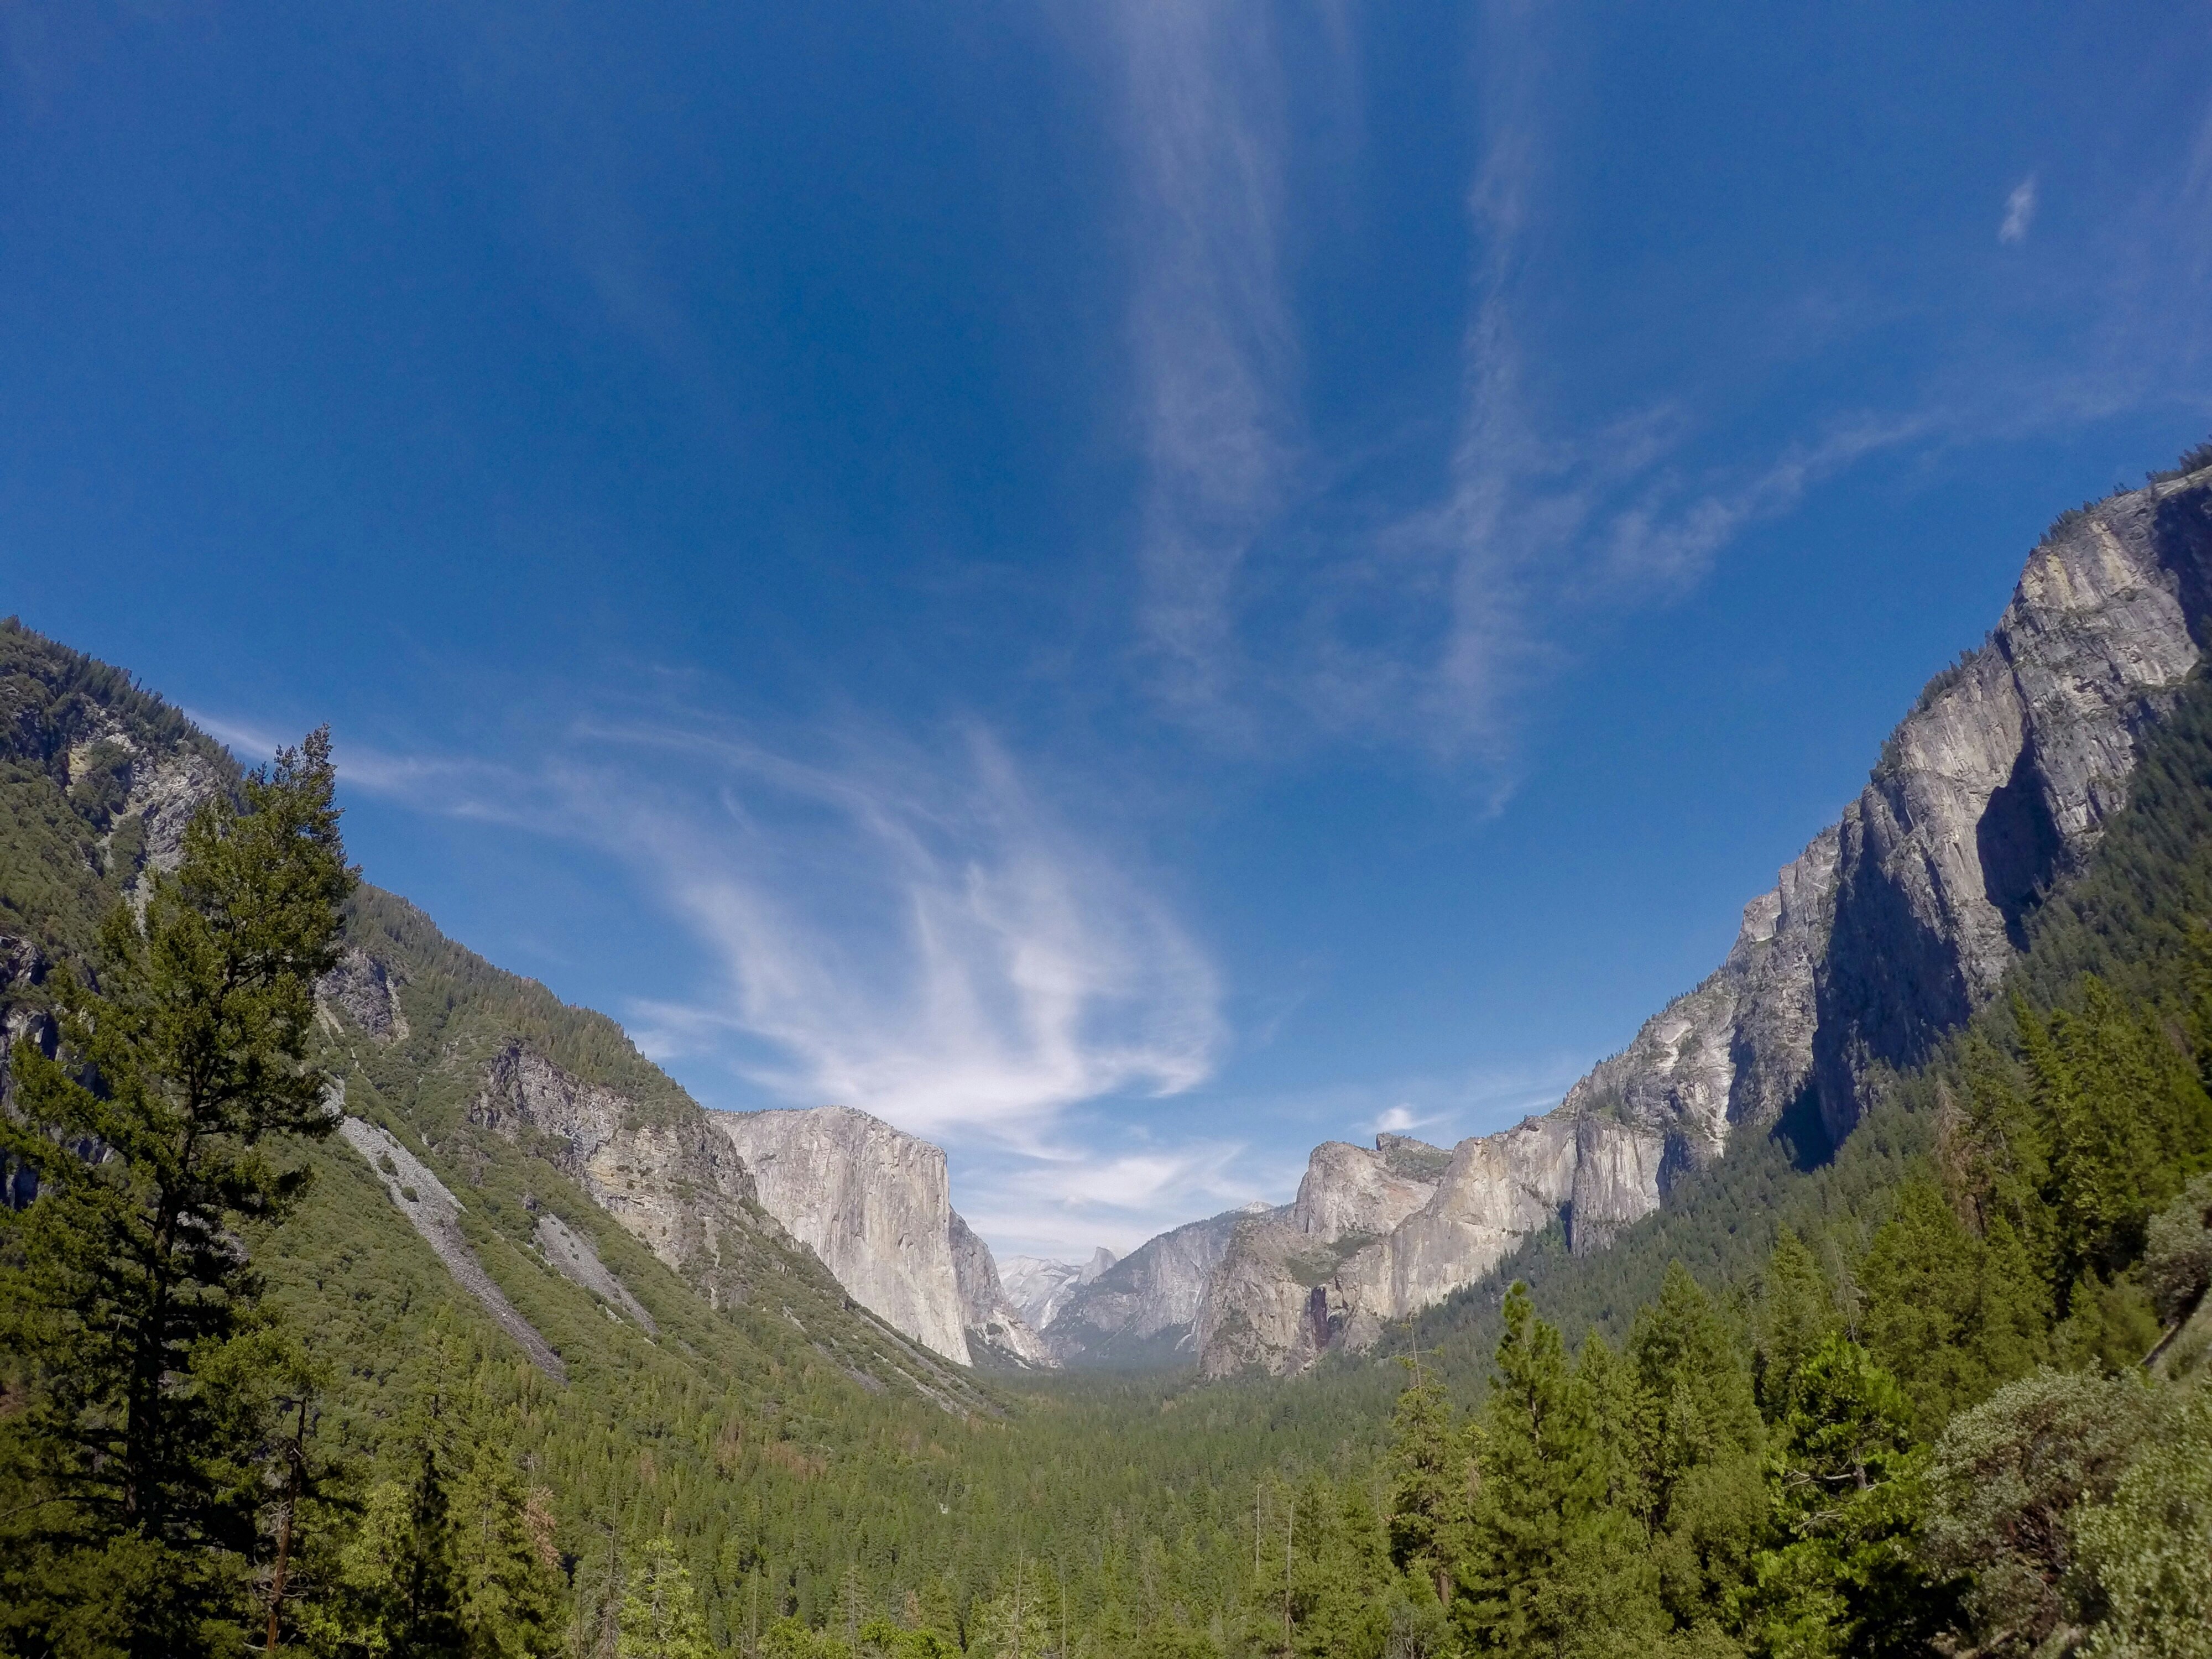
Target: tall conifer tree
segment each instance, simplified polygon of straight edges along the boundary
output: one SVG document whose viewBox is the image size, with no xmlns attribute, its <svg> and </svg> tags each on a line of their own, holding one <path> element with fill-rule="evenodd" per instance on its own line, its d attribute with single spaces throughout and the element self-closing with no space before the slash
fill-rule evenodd
<svg viewBox="0 0 2212 1659">
<path fill-rule="evenodd" d="M 297 1203 L 307 1176 L 275 1154 L 284 1139 L 326 1134 L 328 1075 L 307 1061 L 315 981 L 336 963 L 343 903 L 355 879 L 342 854 L 327 732 L 319 732 L 243 781 L 241 803 L 213 799 L 191 821 L 173 872 L 148 871 L 140 908 L 119 903 L 101 927 L 96 973 L 64 967 L 53 975 L 63 1046 L 56 1060 L 24 1041 L 11 1054 L 17 1115 L 0 1121 L 8 1152 L 35 1170 L 40 1191 L 26 1211 L 9 1218 L 0 1335 L 27 1370 L 28 1408 L 6 1422 L 2 1453 L 21 1494 L 0 1552 L 0 1598 L 15 1643 L 59 1650 L 185 1656 L 229 1646 L 245 1620 L 244 1568 L 255 1541 L 271 1334 L 246 1241 Z"/>
</svg>

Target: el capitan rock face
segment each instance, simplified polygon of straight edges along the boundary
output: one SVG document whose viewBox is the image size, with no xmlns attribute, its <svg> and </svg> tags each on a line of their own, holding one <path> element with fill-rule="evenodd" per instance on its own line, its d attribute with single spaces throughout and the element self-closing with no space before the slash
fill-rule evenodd
<svg viewBox="0 0 2212 1659">
<path fill-rule="evenodd" d="M 1888 740 L 1866 787 L 1746 910 L 1735 944 L 1715 973 L 1648 1020 L 1626 1049 L 1595 1067 L 1550 1115 L 1458 1146 L 1434 1194 L 1373 1242 L 1346 1252 L 1324 1237 L 1365 1202 L 1332 1176 L 1330 1200 L 1301 1205 L 1317 1229 L 1249 1226 L 1227 1250 L 1199 1326 L 1201 1367 L 1213 1376 L 1254 1365 L 1297 1370 L 1328 1346 L 1365 1346 L 1387 1325 L 1479 1277 L 1528 1236 L 1557 1221 L 1577 1253 L 1599 1249 L 1658 1205 L 1677 1174 L 1716 1157 L 1740 1129 L 1765 1133 L 1796 1108 L 1838 1140 L 1857 1122 L 1869 1067 L 1911 1065 L 1993 994 L 2023 938 L 2024 921 L 2052 883 L 2079 866 L 2125 797 L 2139 743 L 2200 659 L 2197 641 L 2212 613 L 2212 469 L 2201 469 L 2066 515 L 2031 555 L 2011 600 L 1986 642 L 1934 679 Z M 1308 1178 L 1346 1154 L 1322 1147 Z"/>
<path fill-rule="evenodd" d="M 966 1364 L 971 1360 L 951 1231 L 953 1218 L 943 1151 L 857 1109 L 836 1107 L 708 1115 L 750 1170 L 762 1206 L 811 1249 L 855 1300 L 900 1331 L 940 1355 Z"/>
</svg>

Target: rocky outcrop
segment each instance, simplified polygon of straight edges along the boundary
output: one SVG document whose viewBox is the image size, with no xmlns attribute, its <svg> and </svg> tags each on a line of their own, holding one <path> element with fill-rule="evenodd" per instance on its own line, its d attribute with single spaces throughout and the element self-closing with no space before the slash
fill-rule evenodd
<svg viewBox="0 0 2212 1659">
<path fill-rule="evenodd" d="M 356 946 L 344 949 L 338 962 L 314 987 L 319 1017 L 329 1030 L 337 1030 L 340 1015 L 378 1044 L 407 1038 L 410 1030 L 398 994 L 406 979 L 398 969 Z"/>
<path fill-rule="evenodd" d="M 951 1209 L 943 1151 L 855 1109 L 825 1107 L 811 1109 L 708 1115 L 750 1170 L 762 1206 L 817 1255 L 854 1299 L 894 1328 L 940 1355 L 967 1364 L 970 1359 L 951 1237 Z"/>
<path fill-rule="evenodd" d="M 653 1316 L 605 1264 L 591 1240 L 549 1212 L 540 1210 L 538 1215 L 534 1241 L 542 1257 L 554 1270 L 593 1295 L 612 1312 L 617 1309 L 651 1334 L 659 1332 Z"/>
<path fill-rule="evenodd" d="M 988 1247 L 955 1211 L 951 1216 L 948 1232 L 969 1351 L 973 1363 L 1025 1370 L 1051 1368 L 1058 1363 L 1008 1297 Z"/>
<path fill-rule="evenodd" d="M 1734 946 L 1711 976 L 1648 1019 L 1626 1048 L 1593 1068 L 1550 1115 L 1459 1146 L 1435 1194 L 1382 1237 L 1318 1273 L 1310 1243 L 1255 1228 L 1238 1242 L 1207 1302 L 1201 1365 L 1216 1376 L 1250 1364 L 1293 1370 L 1329 1346 L 1363 1346 L 1385 1326 L 1486 1272 L 1522 1238 L 1557 1222 L 1577 1252 L 1596 1249 L 1658 1205 L 1678 1175 L 1715 1157 L 1740 1129 L 1767 1130 L 1790 1116 L 1796 1133 L 1838 1140 L 1857 1122 L 1870 1067 L 1910 1066 L 1995 993 L 2044 894 L 2084 859 L 2124 798 L 2139 744 L 2199 660 L 2198 641 L 2212 615 L 2212 468 L 2198 468 L 2065 515 L 2032 553 L 2010 602 L 1986 642 L 1932 680 L 1887 742 L 1865 788 L 1746 911 Z"/>
<path fill-rule="evenodd" d="M 1735 947 L 1712 977 L 1649 1021 L 1629 1048 L 1576 1085 L 1562 1110 L 1609 1115 L 1668 1142 L 1667 1173 L 1717 1153 L 1737 1126 L 1767 1127 L 1802 1100 L 1833 1140 L 1856 1124 L 1869 1065 L 1909 1066 L 1990 996 L 2024 939 L 2025 921 L 2051 885 L 2081 863 L 2124 799 L 2138 744 L 2198 660 L 2197 635 L 2212 606 L 2212 470 L 2205 468 L 2066 515 L 2031 555 L 2012 599 L 1985 643 L 1932 680 L 1886 744 L 1865 789 L 1747 910 Z"/>
<path fill-rule="evenodd" d="M 1312 1152 L 1287 1224 L 1299 1235 L 1331 1243 L 1350 1235 L 1376 1236 L 1389 1232 L 1430 1200 L 1449 1157 L 1442 1150 L 1399 1136 L 1384 1135 L 1370 1149 L 1343 1142 L 1325 1142 Z"/>
<path fill-rule="evenodd" d="M 226 770 L 195 748 L 181 744 L 166 752 L 140 752 L 119 730 L 110 740 L 132 749 L 124 801 L 114 815 L 116 821 L 136 817 L 143 827 L 142 859 L 144 866 L 167 872 L 174 869 L 181 859 L 184 831 L 202 805 L 230 786 Z M 78 755 L 72 751 L 73 766 Z"/>
<path fill-rule="evenodd" d="M 343 1116 L 337 1126 L 341 1137 L 360 1155 L 383 1183 L 393 1204 L 429 1245 L 459 1285 L 474 1297 L 518 1344 L 536 1367 L 557 1380 L 566 1382 L 565 1364 L 544 1338 L 520 1315 L 485 1272 L 461 1231 L 459 1219 L 463 1206 L 428 1167 L 386 1130 L 362 1118 Z"/>
<path fill-rule="evenodd" d="M 509 1041 L 494 1054 L 466 1114 L 470 1121 L 521 1144 L 575 1180 L 589 1197 L 678 1273 L 701 1282 L 714 1304 L 744 1294 L 742 1285 L 717 1273 L 724 1235 L 758 1231 L 763 1218 L 751 1212 L 757 1196 L 744 1163 L 699 1112 L 680 1114 L 665 1121 L 650 1120 L 623 1096 L 568 1073 L 517 1041 Z"/>
<path fill-rule="evenodd" d="M 1117 1366 L 1186 1362 L 1197 1352 L 1194 1328 L 1209 1282 L 1240 1223 L 1255 1217 L 1272 1218 L 1283 1213 L 1258 1202 L 1158 1235 L 1072 1294 L 1042 1335 L 1063 1365 Z"/>
<path fill-rule="evenodd" d="M 1096 1279 L 1119 1260 L 1112 1251 L 1098 1246 L 1087 1261 L 1079 1263 L 1027 1256 L 1012 1256 L 1000 1267 L 1000 1279 L 1010 1301 L 1033 1331 L 1042 1331 L 1049 1325 L 1074 1291 Z"/>
<path fill-rule="evenodd" d="M 556 1168 L 717 1309 L 761 1299 L 774 1309 L 793 1271 L 823 1274 L 822 1249 L 793 1234 L 765 1204 L 720 1118 L 688 1102 L 652 1111 L 628 1096 L 569 1073 L 519 1041 L 510 1040 L 494 1052 L 466 1114 L 471 1124 L 510 1140 Z M 816 1332 L 814 1345 L 857 1382 L 873 1391 L 884 1386 L 872 1368 L 883 1368 L 955 1415 L 991 1407 L 966 1381 L 842 1285 L 837 1285 L 877 1336 L 841 1356 Z M 650 1331 L 643 1307 L 629 1304 L 609 1269 L 600 1279 L 571 1252 L 558 1252 L 542 1227 L 537 1242 L 550 1263 L 565 1273 L 561 1255 L 582 1274 L 579 1281 Z M 781 1315 L 796 1326 L 800 1322 L 786 1304 Z M 964 1342 L 956 1358 L 967 1361 Z"/>
<path fill-rule="evenodd" d="M 42 994 L 52 964 L 37 942 L 30 939 L 0 933 L 0 1107 L 5 1107 L 12 1098 L 10 1082 L 4 1060 L 16 1042 L 27 1037 L 50 1057 L 54 1052 L 59 1032 Z"/>
<path fill-rule="evenodd" d="M 8 1059 L 18 1042 L 27 1039 L 50 1057 L 57 1051 L 58 1028 L 41 992 L 52 964 L 34 940 L 0 933 L 0 1115 L 14 1109 L 14 1083 Z M 0 1210 L 21 1211 L 35 1200 L 39 1189 L 37 1172 L 27 1157 L 0 1150 Z"/>
<path fill-rule="evenodd" d="M 1255 1364 L 1277 1372 L 1302 1369 L 1337 1339 L 1352 1309 L 1336 1282 L 1346 1264 L 1395 1231 L 1431 1201 L 1452 1160 L 1443 1150 L 1401 1136 L 1382 1135 L 1373 1148 L 1329 1141 L 1314 1149 L 1294 1202 L 1287 1211 L 1243 1218 L 1234 1229 L 1221 1261 L 1208 1279 L 1194 1323 L 1194 1340 L 1206 1375 L 1224 1376 Z"/>
</svg>

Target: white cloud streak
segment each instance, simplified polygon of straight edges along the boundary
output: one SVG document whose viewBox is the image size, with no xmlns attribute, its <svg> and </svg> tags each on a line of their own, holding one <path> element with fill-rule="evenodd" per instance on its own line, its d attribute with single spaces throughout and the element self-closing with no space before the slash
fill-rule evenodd
<svg viewBox="0 0 2212 1659">
<path fill-rule="evenodd" d="M 1063 1146 L 1012 1167 L 998 1160 L 966 1158 L 957 1174 L 963 1191 L 976 1197 L 961 1204 L 963 1215 L 976 1230 L 1004 1249 L 1079 1261 L 1100 1243 L 1122 1255 L 1162 1231 L 1266 1196 L 1253 1182 L 1249 1147 L 1240 1141 L 1203 1139 L 1168 1147 L 1141 1146 L 1103 1155 Z"/>
<path fill-rule="evenodd" d="M 1130 3 L 1113 11 L 1133 191 L 1139 203 L 1131 319 L 1148 486 L 1142 530 L 1140 629 L 1169 705 L 1215 738 L 1243 746 L 1378 734 L 1487 771 L 1499 792 L 1509 787 L 1519 700 L 1560 663 L 1565 612 L 1668 600 L 1703 578 L 1721 550 L 1751 525 L 1789 513 L 1819 481 L 1919 429 L 1916 422 L 1846 417 L 1753 467 L 1694 480 L 1665 466 L 1695 424 L 1675 407 L 1641 409 L 1598 431 L 1563 436 L 1544 420 L 1521 338 L 1521 314 L 1550 198 L 1547 89 L 1557 78 L 1544 13 L 1515 0 L 1494 0 L 1481 14 L 1475 57 L 1482 109 L 1481 158 L 1465 203 L 1475 233 L 1460 417 L 1442 495 L 1383 527 L 1285 552 L 1283 526 L 1315 489 L 1299 403 L 1300 339 L 1283 271 L 1288 215 L 1280 15 L 1230 0 Z M 1340 17 L 1324 33 L 1347 63 L 1354 48 Z"/>
<path fill-rule="evenodd" d="M 1172 1095 L 1208 1076 L 1222 1038 L 1212 967 L 1162 902 L 1031 799 L 1006 756 L 980 735 L 970 739 L 956 789 L 931 779 L 928 766 L 868 759 L 836 773 L 725 744 L 684 744 L 683 751 L 723 770 L 720 816 L 709 821 L 651 811 L 621 813 L 623 840 L 641 850 L 673 908 L 720 957 L 726 975 L 725 1017 L 790 1057 L 787 1066 L 751 1068 L 753 1079 L 790 1099 L 854 1103 L 920 1133 L 963 1127 L 1025 1141 L 1060 1108 L 1122 1091 Z"/>
<path fill-rule="evenodd" d="M 1814 443 L 1792 445 L 1780 458 L 1747 479 L 1701 491 L 1683 491 L 1673 479 L 1652 482 L 1640 501 L 1613 515 L 1604 529 L 1601 580 L 1623 590 L 1680 591 L 1705 576 L 1717 551 L 1750 524 L 1782 516 L 1796 507 L 1809 488 L 1869 453 L 1908 441 L 1930 428 L 1926 416 L 1881 420 L 1863 418 L 1843 424 Z"/>
<path fill-rule="evenodd" d="M 783 1103 L 853 1104 L 924 1135 L 963 1131 L 1045 1157 L 1050 1125 L 1066 1107 L 1120 1093 L 1160 1097 L 1190 1090 L 1211 1074 L 1224 1041 L 1217 973 L 1170 908 L 1128 869 L 1035 798 L 1011 761 L 985 732 L 970 732 L 941 754 L 848 736 L 814 746 L 836 760 L 801 760 L 711 727 L 661 722 L 580 727 L 557 757 L 533 771 L 400 759 L 340 747 L 343 781 L 431 809 L 579 839 L 623 861 L 708 951 L 720 974 L 695 997 L 629 1007 L 642 1047 L 663 1060 L 713 1057 Z"/>
<path fill-rule="evenodd" d="M 1279 273 L 1283 96 L 1268 9 L 1233 0 L 1126 0 L 1110 12 L 1123 81 L 1122 125 L 1134 189 L 1135 278 L 1130 325 L 1150 481 L 1143 513 L 1143 628 L 1169 700 L 1188 714 L 1220 719 L 1234 653 L 1234 594 L 1240 567 L 1255 538 L 1279 505 L 1296 423 L 1289 404 L 1299 355 Z"/>
<path fill-rule="evenodd" d="M 2038 205 L 2038 178 L 2031 173 L 2008 194 L 2003 215 L 1997 234 L 2000 243 L 2013 245 L 2024 241 L 2031 229 Z"/>
</svg>

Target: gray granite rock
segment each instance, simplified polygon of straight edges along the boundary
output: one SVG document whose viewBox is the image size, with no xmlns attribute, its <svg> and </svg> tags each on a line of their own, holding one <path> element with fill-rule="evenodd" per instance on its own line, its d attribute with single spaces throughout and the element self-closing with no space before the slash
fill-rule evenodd
<svg viewBox="0 0 2212 1659">
<path fill-rule="evenodd" d="M 1072 1295 L 1113 1267 L 1120 1258 L 1101 1245 L 1085 1262 L 1068 1261 L 1022 1255 L 1010 1257 L 998 1267 L 1002 1285 L 1012 1303 L 1033 1331 L 1042 1332 L 1050 1324 Z"/>
<path fill-rule="evenodd" d="M 951 1211 L 945 1155 L 940 1149 L 853 1108 L 825 1107 L 813 1109 L 708 1114 L 750 1171 L 761 1205 L 817 1255 L 855 1300 L 898 1330 L 939 1354 L 968 1364 L 970 1358 L 951 1237 Z"/>
<path fill-rule="evenodd" d="M 512 1304 L 483 1268 L 459 1227 L 460 1201 L 420 1159 L 387 1131 L 359 1117 L 343 1116 L 337 1126 L 340 1136 L 372 1168 L 395 1206 L 436 1254 L 457 1283 L 468 1291 L 519 1345 L 535 1366 L 557 1380 L 566 1381 L 565 1364 L 551 1346 Z"/>
<path fill-rule="evenodd" d="M 358 947 L 347 947 L 334 967 L 315 984 L 319 1017 L 334 1029 L 339 1015 L 380 1045 L 407 1037 L 410 1031 L 399 998 L 399 988 L 406 982 L 403 972 Z"/>
<path fill-rule="evenodd" d="M 1224 1255 L 1223 1280 L 1208 1290 L 1200 1364 L 1217 1376 L 1252 1364 L 1295 1370 L 1327 1346 L 1370 1344 L 1388 1325 L 1486 1273 L 1524 1237 L 1557 1221 L 1577 1253 L 1599 1249 L 1657 1206 L 1679 1175 L 1717 1156 L 1738 1131 L 1767 1132 L 1790 1114 L 1795 1133 L 1841 1139 L 1858 1121 L 1869 1067 L 1909 1066 L 1994 994 L 2042 895 L 2085 859 L 2125 795 L 2139 745 L 2200 659 L 2196 641 L 2212 620 L 2212 468 L 2069 513 L 2032 552 L 2010 602 L 1985 643 L 1933 679 L 1888 740 L 1865 788 L 1746 911 L 1734 946 L 1712 975 L 1647 1020 L 1626 1048 L 1592 1068 L 1550 1115 L 1459 1146 L 1433 1198 L 1328 1271 L 1288 1233 L 1250 1228 Z"/>
<path fill-rule="evenodd" d="M 1425 1148 L 1435 1156 L 1437 1170 L 1427 1176 L 1400 1170 L 1420 1166 L 1405 1150 L 1420 1145 L 1392 1136 L 1392 1147 L 1364 1148 L 1341 1141 L 1326 1142 L 1313 1150 L 1291 1209 L 1289 1224 L 1298 1234 L 1328 1242 L 1352 1233 L 1379 1235 L 1389 1232 L 1431 1200 L 1448 1157 L 1438 1148 Z"/>
<path fill-rule="evenodd" d="M 550 1211 L 538 1212 L 534 1238 L 541 1256 L 558 1273 L 617 1309 L 651 1334 L 659 1329 L 651 1314 L 605 1264 L 590 1238 L 573 1229 Z"/>
<path fill-rule="evenodd" d="M 1288 1213 L 1258 1203 L 1161 1233 L 1074 1291 L 1042 1334 L 1055 1356 L 1066 1366 L 1185 1363 L 1198 1352 L 1194 1328 L 1209 1279 L 1228 1248 L 1237 1224 L 1256 1216 L 1273 1217 Z"/>
<path fill-rule="evenodd" d="M 969 1352 L 974 1363 L 1026 1370 L 1054 1368 L 1059 1363 L 1019 1312 L 1004 1288 L 992 1252 L 955 1211 L 949 1220 L 949 1237 Z"/>
</svg>

